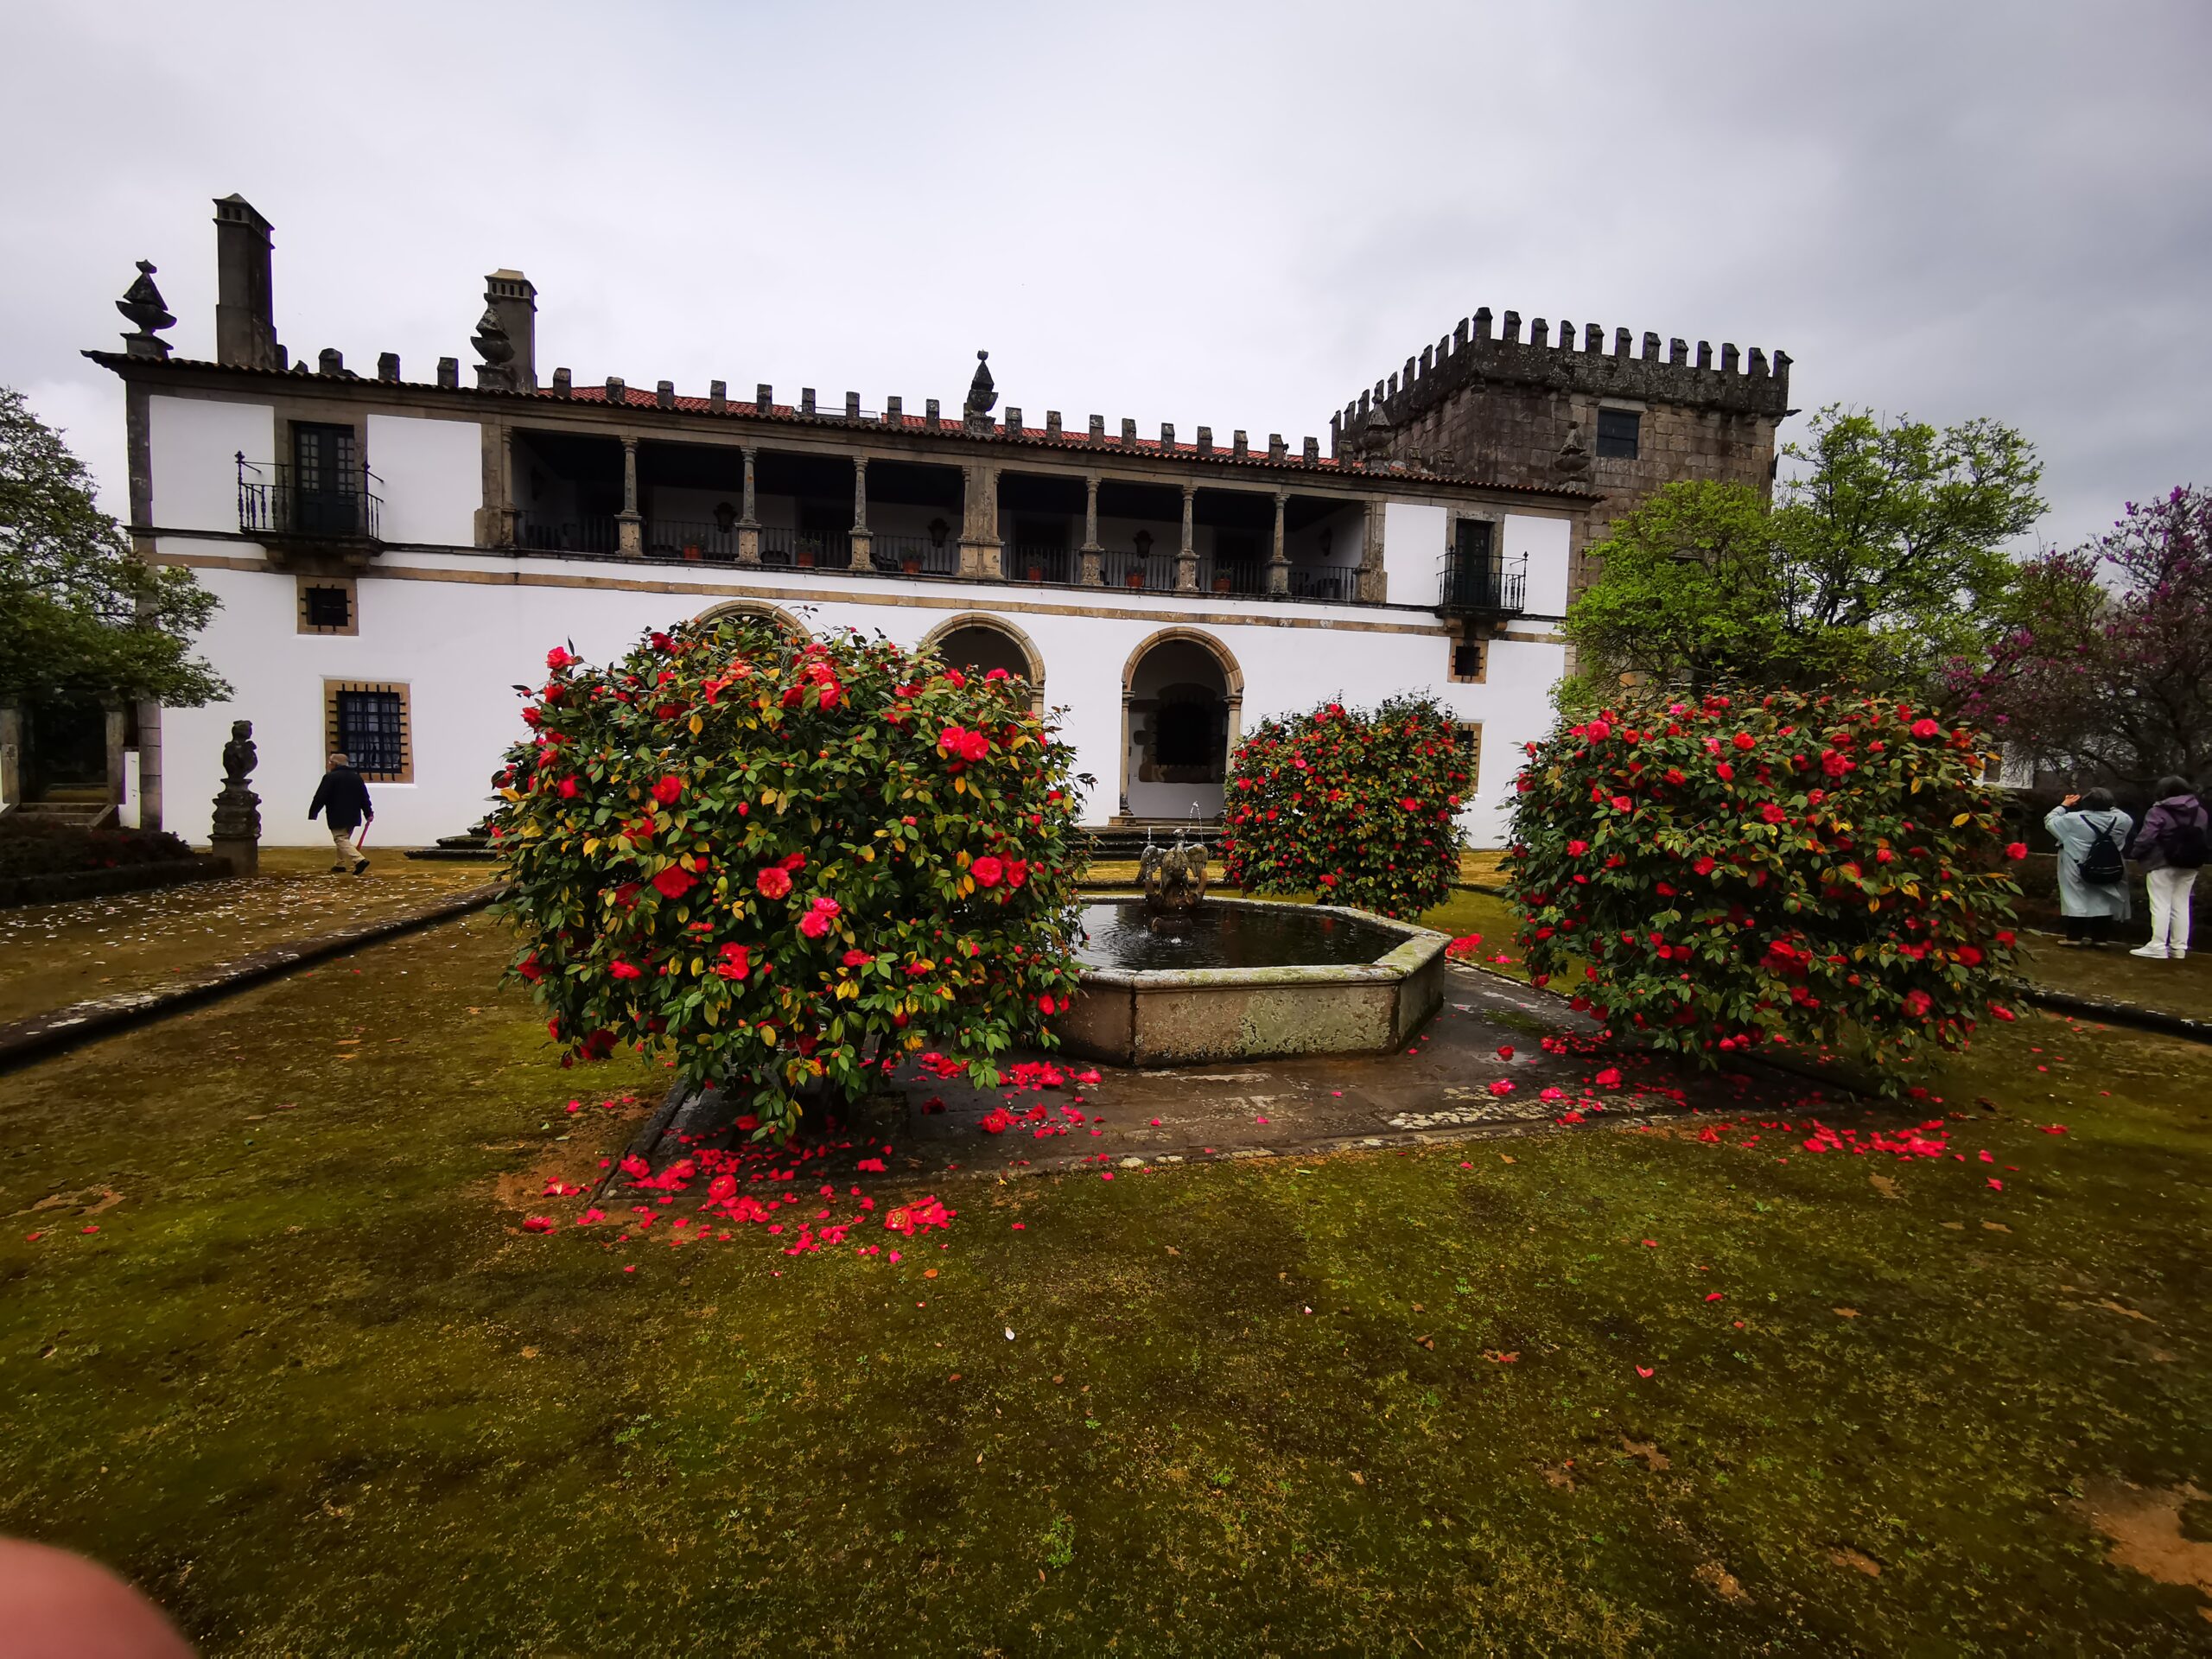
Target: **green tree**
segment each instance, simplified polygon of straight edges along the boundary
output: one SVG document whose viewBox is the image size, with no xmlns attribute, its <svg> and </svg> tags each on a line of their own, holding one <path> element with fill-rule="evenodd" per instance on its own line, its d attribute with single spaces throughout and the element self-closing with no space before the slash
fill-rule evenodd
<svg viewBox="0 0 2212 1659">
<path fill-rule="evenodd" d="M 137 557 L 120 525 L 96 507 L 87 472 L 60 436 L 31 413 L 20 392 L 0 386 L 0 704 L 68 699 L 116 702 L 152 701 L 179 707 L 197 706 L 228 696 L 229 688 L 206 663 L 190 654 L 192 637 L 205 626 L 219 602 L 184 569 L 150 567 Z"/>
<path fill-rule="evenodd" d="M 1572 606 L 1566 626 L 1581 657 L 1584 681 L 1565 700 L 1599 696 L 1624 674 L 1702 691 L 1725 683 L 1805 689 L 1839 684 L 1925 696 L 1948 659 L 1972 649 L 1990 614 L 2003 605 L 2018 570 L 2005 545 L 2027 531 L 2044 512 L 2035 450 L 2018 432 L 1985 418 L 1941 429 L 1905 417 L 1886 425 L 1867 414 L 1830 406 L 1814 419 L 1807 443 L 1785 445 L 1783 455 L 1799 467 L 1771 508 L 1747 486 L 1696 481 L 1675 483 L 1618 522 L 1594 551 L 1603 574 Z"/>
</svg>

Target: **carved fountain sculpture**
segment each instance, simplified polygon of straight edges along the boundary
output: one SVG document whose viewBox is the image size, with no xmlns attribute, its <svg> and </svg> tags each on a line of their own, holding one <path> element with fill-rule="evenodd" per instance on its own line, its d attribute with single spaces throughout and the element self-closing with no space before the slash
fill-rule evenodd
<svg viewBox="0 0 2212 1659">
<path fill-rule="evenodd" d="M 1139 874 L 1147 927 L 1154 932 L 1174 931 L 1187 924 L 1204 898 L 1208 879 L 1208 848 L 1201 842 L 1180 842 L 1164 849 L 1148 840 L 1140 855 Z"/>
</svg>

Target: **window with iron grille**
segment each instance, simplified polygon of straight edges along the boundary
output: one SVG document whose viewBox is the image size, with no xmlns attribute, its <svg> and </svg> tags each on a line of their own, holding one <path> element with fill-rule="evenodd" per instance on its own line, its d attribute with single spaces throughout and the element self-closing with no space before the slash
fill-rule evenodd
<svg viewBox="0 0 2212 1659">
<path fill-rule="evenodd" d="M 353 594 L 347 586 L 330 584 L 303 584 L 301 590 L 302 624 L 308 630 L 338 632 L 353 632 Z"/>
<path fill-rule="evenodd" d="M 1597 416 L 1596 454 L 1599 458 L 1637 459 L 1639 453 L 1640 413 L 1634 410 L 1600 408 Z"/>
<path fill-rule="evenodd" d="M 1471 797 L 1476 792 L 1474 787 L 1479 776 L 1482 734 L 1482 723 L 1478 721 L 1459 722 L 1456 734 L 1456 746 L 1458 756 L 1468 776 L 1471 787 L 1465 792 Z"/>
<path fill-rule="evenodd" d="M 397 684 L 366 684 L 327 682 L 328 749 L 346 753 L 357 771 L 367 780 L 396 783 L 412 782 L 407 687 Z"/>
<path fill-rule="evenodd" d="M 1451 659 L 1449 678 L 1454 682 L 1469 683 L 1484 681 L 1486 672 L 1486 641 L 1463 639 L 1450 641 Z"/>
</svg>

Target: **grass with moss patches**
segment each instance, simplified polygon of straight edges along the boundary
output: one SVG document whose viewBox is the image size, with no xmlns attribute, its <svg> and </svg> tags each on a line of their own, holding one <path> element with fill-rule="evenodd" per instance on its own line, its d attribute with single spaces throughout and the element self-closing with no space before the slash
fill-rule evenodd
<svg viewBox="0 0 2212 1659">
<path fill-rule="evenodd" d="M 588 1172 L 629 1130 L 592 1105 L 615 1087 L 652 1097 L 650 1067 L 559 1071 L 526 1002 L 492 988 L 502 940 L 477 917 L 0 1080 L 0 1529 L 88 1550 L 143 1583 L 210 1652 L 1714 1652 L 2173 1653 L 2205 1640 L 2196 1593 L 2113 1567 L 2075 1500 L 2094 1478 L 2212 1486 L 2206 1249 L 2212 1237 L 2212 1060 L 2202 1046 L 2028 1019 L 1948 1075 L 1963 1162 L 1812 1156 L 1794 1137 L 1591 1131 L 1430 1149 L 942 1188 L 960 1219 L 905 1257 L 783 1256 L 754 1231 L 728 1244 L 610 1250 L 602 1231 L 518 1232 L 546 1173 Z"/>
</svg>

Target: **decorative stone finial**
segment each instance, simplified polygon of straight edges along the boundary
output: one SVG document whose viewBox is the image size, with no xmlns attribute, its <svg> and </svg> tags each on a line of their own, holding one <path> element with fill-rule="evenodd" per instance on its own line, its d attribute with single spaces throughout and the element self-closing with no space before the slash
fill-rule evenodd
<svg viewBox="0 0 2212 1659">
<path fill-rule="evenodd" d="M 1582 435 L 1579 421 L 1570 421 L 1565 440 L 1554 461 L 1554 469 L 1564 480 L 1570 480 L 1587 473 L 1591 465 L 1591 452 Z"/>
<path fill-rule="evenodd" d="M 996 404 L 997 396 L 994 378 L 988 367 L 988 350 L 980 350 L 976 353 L 978 363 L 967 395 L 963 413 L 972 421 L 988 416 Z"/>
<path fill-rule="evenodd" d="M 162 360 L 170 355 L 170 344 L 159 339 L 156 331 L 171 327 L 176 320 L 168 311 L 153 278 L 157 267 L 142 259 L 136 264 L 139 274 L 116 304 L 118 312 L 136 326 L 136 332 L 123 335 L 127 356 Z"/>
<path fill-rule="evenodd" d="M 516 351 L 495 305 L 487 304 L 470 342 L 484 361 L 476 372 L 479 388 L 504 388 L 512 386 L 510 365 Z"/>
</svg>

